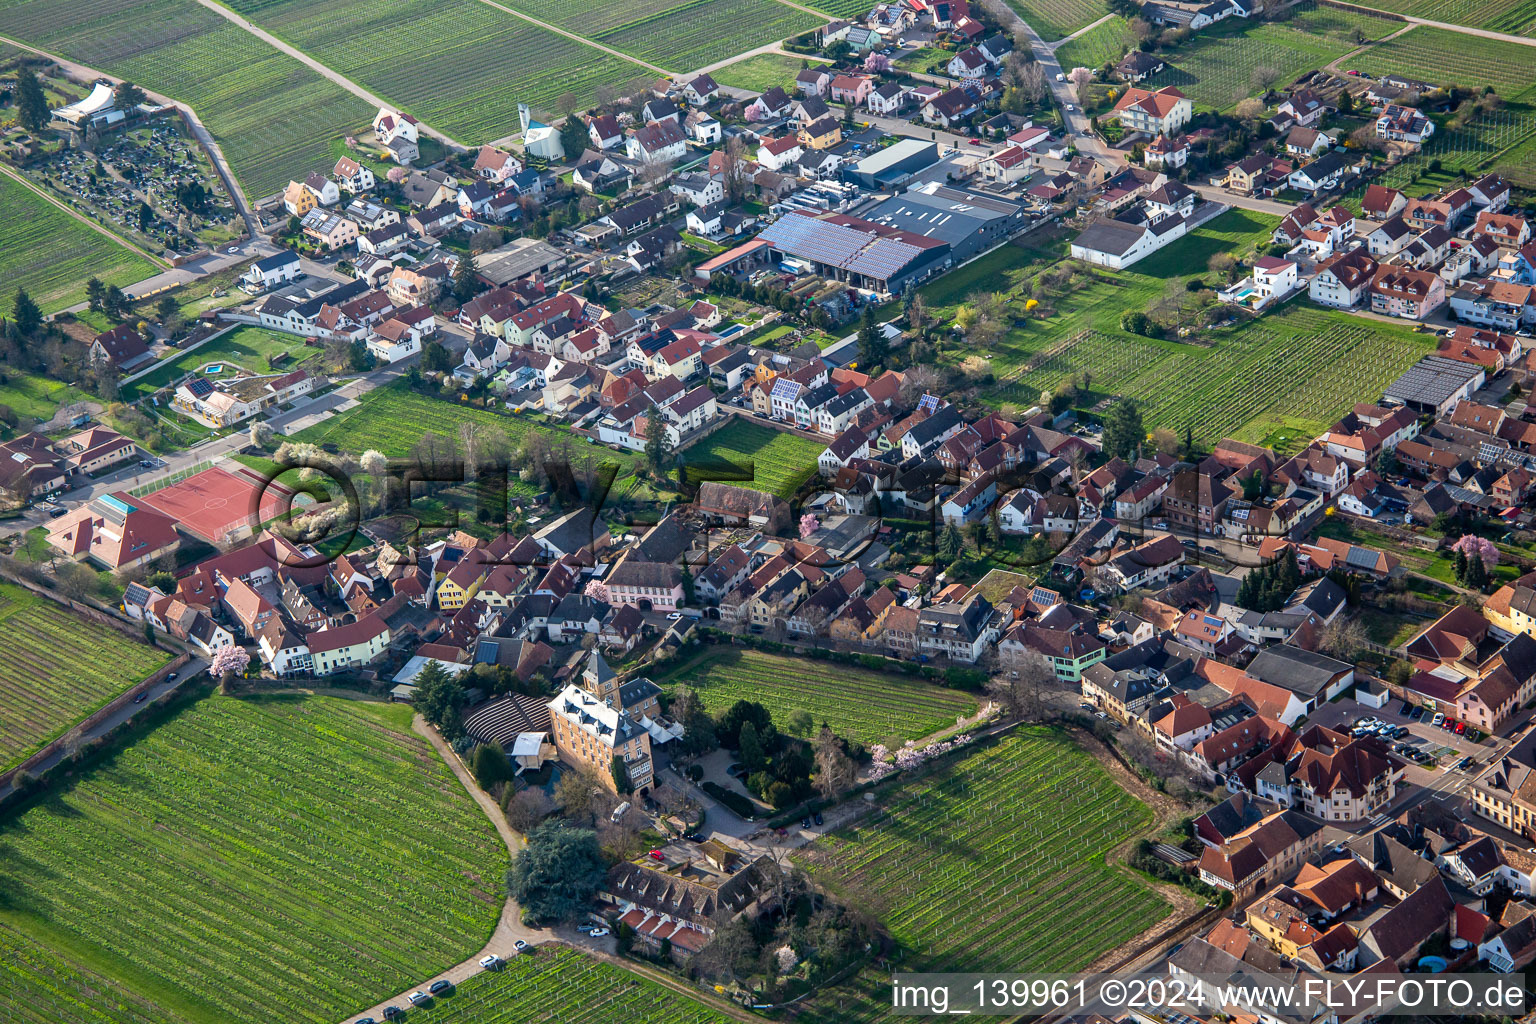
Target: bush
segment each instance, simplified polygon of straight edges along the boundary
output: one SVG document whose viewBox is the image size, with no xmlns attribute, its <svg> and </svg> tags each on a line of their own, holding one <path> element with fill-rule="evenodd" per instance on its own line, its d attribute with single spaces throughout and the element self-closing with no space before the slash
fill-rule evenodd
<svg viewBox="0 0 1536 1024">
<path fill-rule="evenodd" d="M 740 817 L 750 820 L 755 817 L 756 810 L 754 805 L 744 797 L 719 785 L 711 780 L 701 783 L 702 789 Z"/>
</svg>

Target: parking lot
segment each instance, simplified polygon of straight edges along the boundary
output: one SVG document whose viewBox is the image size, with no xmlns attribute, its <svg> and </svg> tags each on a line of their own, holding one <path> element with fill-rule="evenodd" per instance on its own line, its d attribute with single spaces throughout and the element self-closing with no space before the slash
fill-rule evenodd
<svg viewBox="0 0 1536 1024">
<path fill-rule="evenodd" d="M 1433 713 L 1427 710 L 1417 722 L 1401 712 L 1402 701 L 1394 700 L 1380 710 L 1364 706 L 1350 698 L 1326 704 L 1315 711 L 1308 722 L 1347 732 L 1350 725 L 1359 718 L 1372 717 L 1389 724 L 1406 727 L 1410 735 L 1390 742 L 1408 744 L 1411 748 L 1429 753 L 1443 767 L 1450 768 L 1463 758 L 1470 756 L 1480 765 L 1485 764 L 1506 747 L 1508 742 L 1497 737 L 1485 737 L 1481 742 L 1473 741 L 1470 732 L 1459 735 L 1431 724 Z"/>
</svg>

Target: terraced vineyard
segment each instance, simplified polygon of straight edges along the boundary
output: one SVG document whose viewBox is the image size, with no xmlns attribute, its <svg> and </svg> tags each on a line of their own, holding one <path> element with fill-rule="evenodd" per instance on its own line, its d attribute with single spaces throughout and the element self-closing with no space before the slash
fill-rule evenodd
<svg viewBox="0 0 1536 1024">
<path fill-rule="evenodd" d="M 567 1024 L 578 1020 L 586 1024 L 727 1024 L 729 1019 L 702 1003 L 626 971 L 614 965 L 563 947 L 540 947 L 513 958 L 499 971 L 479 974 L 464 982 L 451 997 L 438 1000 L 433 1007 L 411 1011 L 411 1019 L 430 1024 Z"/>
<path fill-rule="evenodd" d="M 1185 44 L 1164 54 L 1171 66 L 1142 84 L 1151 89 L 1174 85 L 1191 98 L 1197 107 L 1226 111 L 1245 98 L 1262 92 L 1267 85 L 1285 85 L 1303 72 L 1323 66 L 1359 45 L 1356 39 L 1379 39 L 1402 27 L 1402 23 L 1362 13 L 1332 8 L 1300 9 L 1284 22 L 1258 23 L 1233 18 L 1196 34 Z M 1400 71 L 1413 65 L 1398 63 L 1392 70 Z"/>
<path fill-rule="evenodd" d="M 1007 0 L 1008 4 L 1047 42 L 1062 38 L 1102 17 L 1109 12 L 1108 5 L 1102 0 Z"/>
<path fill-rule="evenodd" d="M 699 655 L 670 669 L 656 680 L 666 686 L 687 685 L 697 692 L 707 709 L 716 714 L 742 699 L 763 703 L 781 727 L 792 712 L 802 710 L 810 713 L 818 725 L 826 721 L 836 733 L 869 745 L 894 736 L 917 740 L 954 724 L 956 719 L 976 713 L 976 698 L 963 692 L 943 688 L 913 677 L 736 648 L 710 648 Z"/>
<path fill-rule="evenodd" d="M 1152 811 L 1124 790 L 1066 734 L 1034 727 L 969 750 L 932 775 L 890 791 L 876 814 L 814 842 L 794 857 L 818 881 L 880 917 L 902 948 L 901 969 L 908 971 L 990 971 L 1069 972 L 1083 969 L 1101 954 L 1150 928 L 1169 911 L 1166 903 L 1127 870 L 1106 864 L 1105 855 L 1152 824 Z M 889 1011 L 889 981 L 882 973 L 869 968 L 848 983 L 819 994 L 805 1011 L 811 1020 L 846 1022 L 884 1020 Z"/>
<path fill-rule="evenodd" d="M 682 465 L 700 470 L 733 468 L 743 470 L 750 467 L 754 475 L 752 479 L 737 482 L 786 498 L 794 494 L 801 484 L 816 473 L 818 459 L 826 445 L 737 417 L 734 422 L 681 452 Z"/>
<path fill-rule="evenodd" d="M 1453 83 L 1477 89 L 1490 84 L 1506 101 L 1528 96 L 1536 82 L 1536 65 L 1531 47 L 1516 43 L 1482 38 L 1471 40 L 1465 35 L 1447 30 L 1418 26 L 1400 36 L 1370 49 L 1351 63 L 1358 69 L 1375 74 L 1398 73 L 1440 84 Z"/>
<path fill-rule="evenodd" d="M 1536 0 L 1401 0 L 1370 0 L 1364 6 L 1425 19 L 1519 35 L 1532 35 L 1536 27 Z"/>
<path fill-rule="evenodd" d="M 1428 342 L 1412 342 L 1355 318 L 1296 305 L 1236 331 L 1209 349 L 1084 331 L 1067 341 L 1002 391 L 1012 402 L 1036 401 L 1040 394 L 1085 371 L 1091 373 L 1093 393 L 1137 398 L 1148 430 L 1165 425 L 1181 433 L 1188 427 L 1199 441 L 1209 444 L 1228 436 L 1257 442 L 1279 425 L 1313 425 L 1320 431 L 1357 401 L 1372 398 L 1428 349 Z"/>
<path fill-rule="evenodd" d="M 90 228 L 7 175 L 0 175 L 0 283 L 0 316 L 9 316 L 17 287 L 25 288 L 44 313 L 58 312 L 85 299 L 85 280 L 94 275 L 107 284 L 127 285 L 154 274 L 160 269 L 143 257 Z"/>
<path fill-rule="evenodd" d="M 0 828 L 0 1019 L 21 1024 L 82 1024 L 105 1021 L 217 1024 L 232 1020 L 335 1021 L 476 952 L 488 937 L 502 909 L 501 881 L 508 862 L 504 844 L 434 751 L 409 730 L 410 708 L 325 698 L 235 699 L 209 696 Z"/>
<path fill-rule="evenodd" d="M 767 43 L 820 27 L 822 20 L 806 12 L 772 0 L 692 0 L 663 11 L 650 13 L 591 36 L 600 42 L 670 70 L 686 71 L 721 61 Z"/>
<path fill-rule="evenodd" d="M 107 626 L 92 622 L 49 600 L 18 586 L 0 583 L 0 772 L 16 765 L 76 723 L 165 664 L 171 656 Z"/>
<path fill-rule="evenodd" d="M 558 97 L 572 92 L 582 107 L 592 105 L 598 85 L 620 85 L 636 77 L 653 75 L 647 69 L 528 22 L 477 0 L 400 0 L 387 4 L 369 4 L 346 0 L 232 0 L 228 5 L 288 42 L 371 91 L 395 101 L 432 126 L 467 145 L 487 142 L 519 131 L 517 102 L 528 102 L 542 117 L 558 116 Z"/>
<path fill-rule="evenodd" d="M 135 82 L 192 105 L 219 143 L 250 199 L 274 193 L 290 179 L 334 162 L 328 157 L 331 140 L 366 126 L 374 112 L 366 103 L 191 0 L 0 0 L 0 33 Z"/>
</svg>

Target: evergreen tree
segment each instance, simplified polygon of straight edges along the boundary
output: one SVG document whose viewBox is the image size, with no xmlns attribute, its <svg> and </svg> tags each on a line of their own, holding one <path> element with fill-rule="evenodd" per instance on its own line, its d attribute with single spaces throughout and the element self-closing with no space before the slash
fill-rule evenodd
<svg viewBox="0 0 1536 1024">
<path fill-rule="evenodd" d="M 1462 550 L 1458 548 L 1455 553 L 1455 560 L 1454 575 L 1456 580 L 1460 583 L 1464 583 L 1466 579 L 1468 570 L 1468 559 L 1466 553 Z"/>
<path fill-rule="evenodd" d="M 1466 571 L 1465 586 L 1470 589 L 1480 591 L 1486 587 L 1488 580 L 1488 574 L 1486 566 L 1481 557 L 1474 555 L 1466 559 L 1467 564 Z"/>
<path fill-rule="evenodd" d="M 884 363 L 888 355 L 888 346 L 883 333 L 877 325 L 873 306 L 866 305 L 863 312 L 858 337 L 858 350 L 862 368 L 867 372 Z"/>
<path fill-rule="evenodd" d="M 89 309 L 93 311 L 101 311 L 106 286 L 96 277 L 90 277 L 86 284 L 86 289 Z"/>
<path fill-rule="evenodd" d="M 118 84 L 114 91 L 117 108 L 124 110 L 130 110 L 145 102 L 146 96 L 141 88 L 130 82 L 125 81 Z"/>
<path fill-rule="evenodd" d="M 645 447 L 646 459 L 653 472 L 664 478 L 669 474 L 672 462 L 672 453 L 671 444 L 666 431 L 666 421 L 659 409 L 654 404 L 649 407 L 647 414 L 647 435 Z"/>
<path fill-rule="evenodd" d="M 1103 452 L 1109 456 L 1118 456 L 1128 461 L 1132 460 L 1146 437 L 1138 404 L 1132 399 L 1124 398 L 1111 407 L 1106 416 L 1103 434 Z"/>
<path fill-rule="evenodd" d="M 103 309 L 110 318 L 117 319 L 123 317 L 128 309 L 128 299 L 119 286 L 114 284 L 107 286 L 103 301 Z"/>
<path fill-rule="evenodd" d="M 742 724 L 739 734 L 739 758 L 745 772 L 749 775 L 762 770 L 766 765 L 766 756 L 763 749 L 756 724 L 750 720 Z"/>
<path fill-rule="evenodd" d="M 1195 450 L 1192 433 L 1192 428 L 1186 425 L 1183 449 L 1183 457 L 1187 460 L 1193 460 L 1195 454 Z"/>
<path fill-rule="evenodd" d="M 590 147 L 590 135 L 587 126 L 577 114 L 570 114 L 560 130 L 560 138 L 567 159 L 572 162 L 577 161 L 584 150 Z"/>
<path fill-rule="evenodd" d="M 461 303 L 468 301 L 486 287 L 479 278 L 474 253 L 463 255 L 456 267 L 453 278 L 453 289 L 455 297 Z"/>
<path fill-rule="evenodd" d="M 41 131 L 48 123 L 51 116 L 44 92 L 33 70 L 25 66 L 18 72 L 16 86 L 17 121 L 24 127 L 34 132 Z"/>
<path fill-rule="evenodd" d="M 537 922 L 550 922 L 572 918 L 585 910 L 605 878 L 607 865 L 595 834 L 589 830 L 569 827 L 563 820 L 542 824 L 528 833 L 525 847 L 515 856 L 507 876 L 508 892 L 524 910 L 525 917 Z"/>
<path fill-rule="evenodd" d="M 955 561 L 963 550 L 963 538 L 959 530 L 953 522 L 947 524 L 938 536 L 937 547 L 939 556 L 946 565 Z"/>
<path fill-rule="evenodd" d="M 31 337 L 41 325 L 42 320 L 39 308 L 23 288 L 18 287 L 14 296 L 12 318 L 19 336 L 23 338 Z"/>
</svg>

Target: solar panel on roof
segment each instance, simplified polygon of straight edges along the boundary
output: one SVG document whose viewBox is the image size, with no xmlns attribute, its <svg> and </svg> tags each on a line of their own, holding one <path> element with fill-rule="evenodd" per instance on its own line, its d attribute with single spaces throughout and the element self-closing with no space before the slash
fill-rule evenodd
<svg viewBox="0 0 1536 1024">
<path fill-rule="evenodd" d="M 1374 554 L 1362 548 L 1351 546 L 1346 556 L 1345 561 L 1347 565 L 1363 568 L 1374 568 L 1377 560 Z"/>
<path fill-rule="evenodd" d="M 937 410 L 939 401 L 938 397 L 931 394 L 925 393 L 920 400 L 918 407 L 919 411 L 931 414 Z"/>
</svg>

